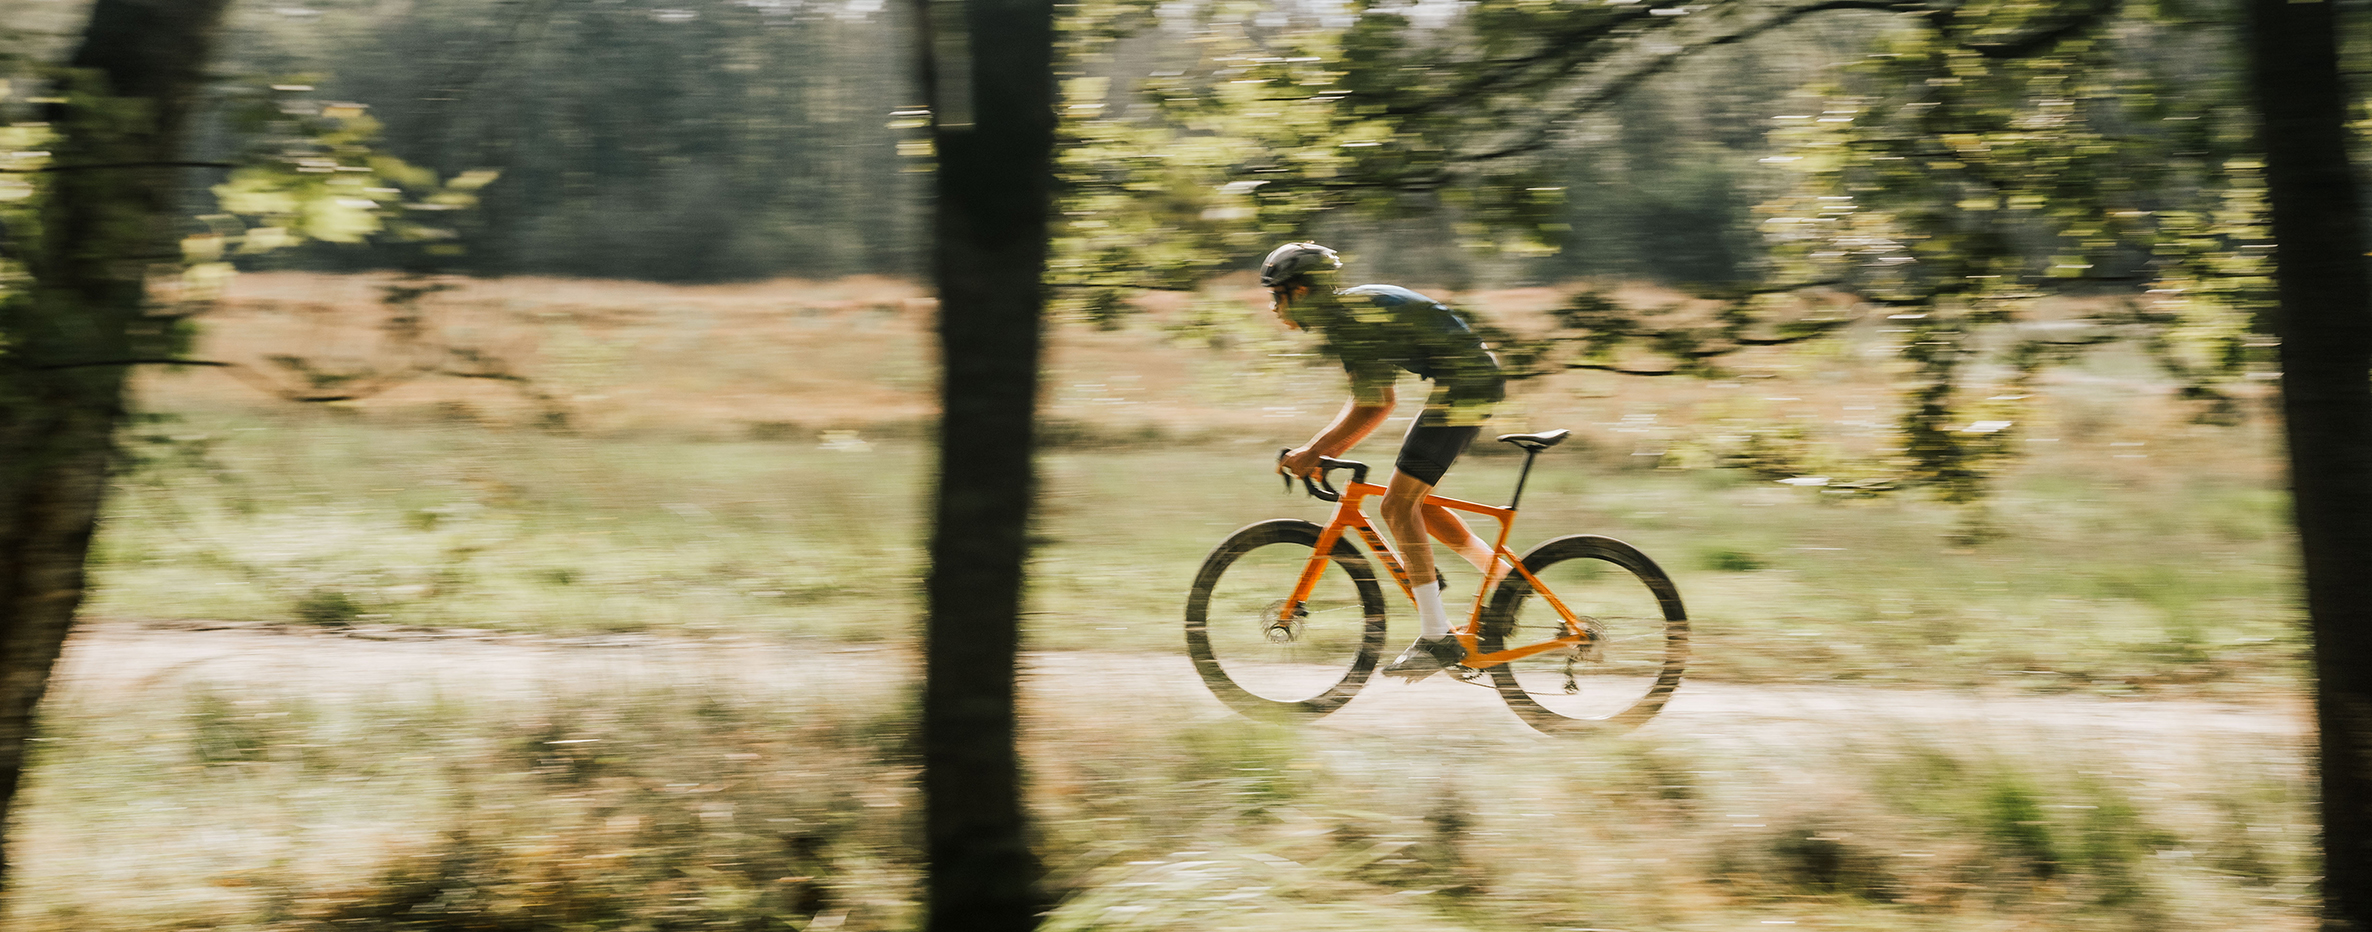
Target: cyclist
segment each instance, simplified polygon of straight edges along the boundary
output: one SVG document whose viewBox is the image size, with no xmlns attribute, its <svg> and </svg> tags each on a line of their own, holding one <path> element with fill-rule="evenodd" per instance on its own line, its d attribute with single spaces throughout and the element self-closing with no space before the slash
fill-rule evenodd
<svg viewBox="0 0 2372 932">
<path fill-rule="evenodd" d="M 1400 551 L 1419 608 L 1420 635 L 1384 672 L 1414 682 L 1465 659 L 1465 650 L 1451 634 L 1429 538 L 1437 539 L 1480 570 L 1492 565 L 1492 548 L 1449 509 L 1422 503 L 1504 397 L 1504 380 L 1496 358 L 1459 312 L 1409 289 L 1375 283 L 1336 290 L 1336 274 L 1343 263 L 1335 251 L 1316 243 L 1296 242 L 1277 247 L 1264 259 L 1259 276 L 1271 295 L 1271 309 L 1289 329 L 1313 331 L 1324 340 L 1324 351 L 1340 360 L 1349 378 L 1352 396 L 1333 420 L 1302 446 L 1286 453 L 1278 468 L 1289 475 L 1307 477 L 1318 471 L 1320 458 L 1341 455 L 1377 429 L 1395 407 L 1394 382 L 1401 369 L 1433 382 L 1432 394 L 1406 434 L 1379 509 Z M 1485 570 L 1484 591 L 1496 580 Z"/>
</svg>

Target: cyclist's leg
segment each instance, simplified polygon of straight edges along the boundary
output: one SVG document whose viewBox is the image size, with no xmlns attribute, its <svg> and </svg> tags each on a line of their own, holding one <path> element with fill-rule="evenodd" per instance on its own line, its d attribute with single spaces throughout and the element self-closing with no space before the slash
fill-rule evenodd
<svg viewBox="0 0 2372 932">
<path fill-rule="evenodd" d="M 1428 399 L 1427 410 L 1420 423 L 1428 416 L 1447 428 L 1463 428 L 1455 449 L 1432 454 L 1443 472 L 1479 433 L 1505 395 L 1504 380 L 1498 377 L 1495 365 L 1484 379 L 1460 379 L 1454 384 L 1440 384 Z M 1451 509 L 1436 505 L 1423 506 L 1422 515 L 1431 535 L 1445 543 L 1483 574 L 1481 592 L 1491 592 L 1502 576 L 1513 569 L 1512 565 L 1494 560 L 1494 546 L 1471 530 L 1461 515 Z"/>
<path fill-rule="evenodd" d="M 1430 546 L 1435 519 L 1431 512 L 1441 512 L 1445 543 L 1465 557 L 1471 541 L 1487 564 L 1488 552 L 1456 516 L 1445 509 L 1424 507 L 1422 502 L 1477 434 L 1495 396 L 1474 405 L 1453 404 L 1451 391 L 1439 386 L 1405 438 L 1380 511 L 1399 545 L 1418 599 L 1421 628 L 1418 639 L 1382 672 L 1415 681 L 1463 660 L 1467 651 L 1451 636 Z"/>
<path fill-rule="evenodd" d="M 1455 456 L 1479 429 L 1428 425 L 1422 415 L 1410 431 L 1379 511 L 1397 542 L 1416 597 L 1420 627 L 1417 639 L 1381 672 L 1415 681 L 1464 659 L 1464 647 L 1450 635 L 1452 629 L 1440 591 L 1439 577 L 1433 562 L 1429 530 L 1422 503 Z"/>
<path fill-rule="evenodd" d="M 1430 541 L 1438 537 L 1464 558 L 1488 561 L 1489 549 L 1448 509 L 1424 506 L 1422 502 L 1477 433 L 1480 427 L 1451 427 L 1434 421 L 1431 407 L 1419 417 L 1407 433 L 1379 511 L 1399 548 L 1412 585 L 1424 585 L 1437 579 Z"/>
<path fill-rule="evenodd" d="M 1491 565 L 1493 552 L 1491 543 L 1472 531 L 1459 514 L 1451 509 L 1436 505 L 1422 505 L 1419 511 L 1426 529 L 1433 539 L 1441 542 L 1484 575 L 1482 590 L 1487 592 L 1509 568 L 1503 564 L 1495 568 Z"/>
<path fill-rule="evenodd" d="M 1379 515 L 1393 537 L 1411 585 L 1421 586 L 1435 581 L 1437 574 L 1433 564 L 1430 538 L 1425 532 L 1419 508 L 1424 496 L 1430 493 L 1432 485 L 1401 471 L 1394 471 L 1387 484 L 1387 492 L 1379 503 Z"/>
<path fill-rule="evenodd" d="M 1492 559 L 1491 545 L 1472 532 L 1459 515 L 1448 508 L 1421 504 L 1479 432 L 1499 397 L 1497 384 L 1481 390 L 1437 386 L 1405 437 L 1381 511 L 1411 567 L 1412 583 L 1438 578 L 1428 539 L 1438 539 L 1489 578 Z M 1419 575 L 1414 568 L 1420 558 L 1426 571 Z M 1422 558 L 1411 557 L 1410 552 L 1422 552 Z"/>
</svg>

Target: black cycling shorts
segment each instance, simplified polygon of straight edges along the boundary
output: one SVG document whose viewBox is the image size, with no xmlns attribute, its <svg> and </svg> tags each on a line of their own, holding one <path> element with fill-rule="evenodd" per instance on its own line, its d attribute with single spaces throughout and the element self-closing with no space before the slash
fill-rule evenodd
<svg viewBox="0 0 2372 932">
<path fill-rule="evenodd" d="M 1421 416 L 1414 422 L 1406 435 L 1395 465 L 1397 471 L 1430 485 L 1436 485 L 1461 453 L 1479 433 L 1480 426 L 1451 427 L 1427 424 Z"/>
</svg>

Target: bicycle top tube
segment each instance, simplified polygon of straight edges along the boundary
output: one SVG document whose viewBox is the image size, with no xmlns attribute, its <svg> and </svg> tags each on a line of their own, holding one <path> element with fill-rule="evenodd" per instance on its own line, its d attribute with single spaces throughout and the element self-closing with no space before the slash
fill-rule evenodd
<svg viewBox="0 0 2372 932">
<path fill-rule="evenodd" d="M 1428 494 L 1422 503 L 1479 514 L 1498 519 L 1504 522 L 1510 520 L 1516 513 L 1515 509 Z M 1341 491 L 1342 497 L 1338 507 L 1360 511 L 1361 500 L 1370 497 L 1380 497 L 1388 491 L 1386 486 L 1369 483 L 1352 482 L 1345 484 Z"/>
<path fill-rule="evenodd" d="M 1320 548 L 1330 548 L 1340 535 L 1354 531 L 1366 539 L 1393 577 L 1407 593 L 1411 584 L 1398 554 L 1375 530 L 1375 526 L 1363 509 L 1364 498 L 1386 494 L 1387 486 L 1352 481 L 1342 488 L 1336 501 L 1334 515 L 1320 531 Z M 1482 515 L 1495 520 L 1498 529 L 1492 545 L 1494 564 L 1504 560 L 1512 567 L 1520 563 L 1518 556 L 1507 548 L 1516 511 L 1513 509 L 1427 494 L 1424 503 Z M 1482 593 L 1479 589 L 1475 612 L 1479 613 Z"/>
</svg>

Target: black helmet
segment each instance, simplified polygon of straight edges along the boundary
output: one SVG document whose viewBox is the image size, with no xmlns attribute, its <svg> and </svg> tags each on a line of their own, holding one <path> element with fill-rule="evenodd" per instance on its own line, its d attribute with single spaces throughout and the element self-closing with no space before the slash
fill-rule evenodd
<svg viewBox="0 0 2372 932">
<path fill-rule="evenodd" d="M 1315 271 L 1331 271 L 1341 268 L 1342 261 L 1333 249 L 1311 242 L 1295 242 L 1280 246 L 1270 252 L 1261 264 L 1260 279 L 1263 286 L 1273 288 L 1282 285 L 1303 274 Z"/>
</svg>

